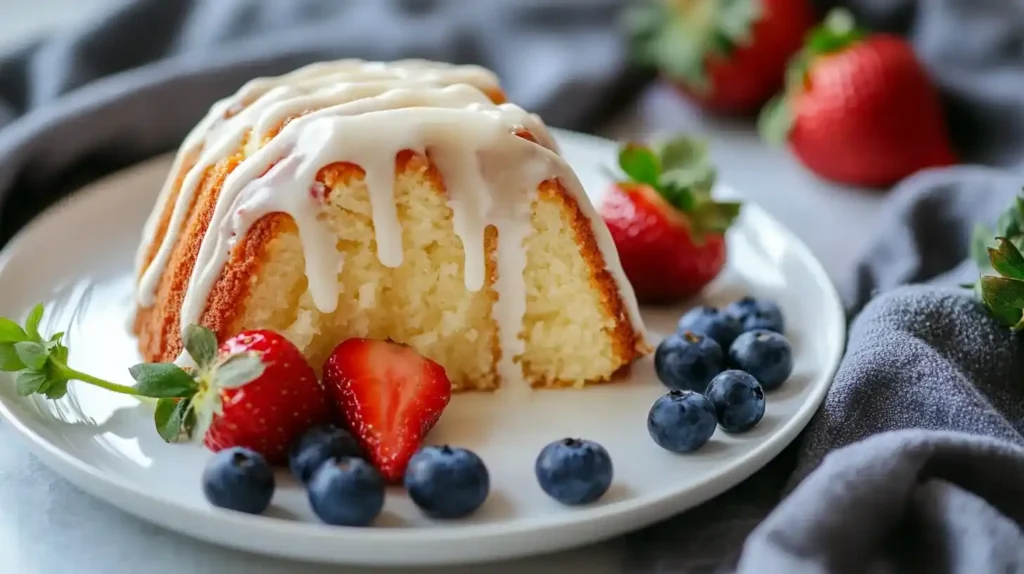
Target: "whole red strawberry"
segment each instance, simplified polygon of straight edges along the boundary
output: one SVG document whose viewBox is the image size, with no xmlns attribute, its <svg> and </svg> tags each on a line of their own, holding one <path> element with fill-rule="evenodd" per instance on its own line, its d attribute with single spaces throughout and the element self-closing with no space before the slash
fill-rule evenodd
<svg viewBox="0 0 1024 574">
<path fill-rule="evenodd" d="M 682 137 L 654 148 L 629 143 L 620 150 L 619 165 L 629 180 L 617 182 L 602 201 L 600 212 L 616 245 L 624 272 L 634 288 L 638 300 L 643 303 L 671 303 L 693 296 L 718 275 L 726 262 L 725 232 L 739 212 L 740 203 L 714 201 L 710 193 L 716 178 L 716 170 L 711 164 L 703 142 Z"/>
<path fill-rule="evenodd" d="M 938 94 L 910 45 L 900 37 L 884 34 L 868 34 L 856 27 L 849 13 L 839 10 L 829 14 L 823 25 L 812 32 L 804 49 L 791 64 L 785 91 L 764 109 L 760 122 L 761 135 L 772 144 L 787 142 L 804 165 L 823 178 L 842 183 L 865 186 L 887 186 L 922 169 L 955 163 Z"/>
<path fill-rule="evenodd" d="M 789 58 L 801 48 L 805 34 L 815 22 L 815 15 L 809 0 L 653 0 L 629 11 L 628 23 L 636 59 L 654 67 L 700 105 L 712 111 L 726 113 L 753 113 L 782 87 L 785 70 Z"/>
<path fill-rule="evenodd" d="M 346 340 L 337 346 L 325 363 L 323 370 L 324 383 L 333 395 L 344 419 L 343 423 L 353 434 L 370 460 L 388 482 L 395 483 L 402 481 L 409 460 L 421 446 L 425 437 L 438 421 L 451 398 L 451 384 L 444 369 L 437 363 L 420 355 L 410 347 L 390 342 L 356 338 Z"/>
</svg>

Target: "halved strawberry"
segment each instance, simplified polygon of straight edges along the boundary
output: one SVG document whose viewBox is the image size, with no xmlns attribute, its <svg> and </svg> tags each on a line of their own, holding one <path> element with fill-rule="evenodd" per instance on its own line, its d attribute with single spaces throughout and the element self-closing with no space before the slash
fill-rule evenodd
<svg viewBox="0 0 1024 574">
<path fill-rule="evenodd" d="M 388 482 L 401 482 L 409 460 L 422 444 L 425 437 L 437 422 L 451 397 L 451 384 L 443 367 L 407 346 L 391 342 L 354 338 L 340 343 L 326 361 L 323 370 L 324 383 L 333 395 L 344 419 L 343 424 L 352 432 L 369 458 Z"/>
</svg>

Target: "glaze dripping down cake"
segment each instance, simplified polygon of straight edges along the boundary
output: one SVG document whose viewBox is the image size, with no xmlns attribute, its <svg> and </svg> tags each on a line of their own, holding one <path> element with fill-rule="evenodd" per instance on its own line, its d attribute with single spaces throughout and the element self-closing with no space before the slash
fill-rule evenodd
<svg viewBox="0 0 1024 574">
<path fill-rule="evenodd" d="M 608 232 L 540 118 L 506 101 L 496 77 L 486 69 L 413 60 L 385 63 L 345 60 L 311 65 L 280 77 L 256 79 L 216 104 L 184 141 L 146 226 L 137 257 L 137 308 L 133 323 L 143 357 L 149 361 L 183 360 L 181 334 L 184 326 L 200 322 L 224 338 L 246 329 L 273 329 L 292 339 L 317 369 L 336 344 L 349 337 L 388 339 L 409 345 L 444 366 L 456 390 L 492 390 L 508 384 L 541 387 L 579 386 L 608 380 L 649 350 L 631 286 L 625 278 Z"/>
</svg>

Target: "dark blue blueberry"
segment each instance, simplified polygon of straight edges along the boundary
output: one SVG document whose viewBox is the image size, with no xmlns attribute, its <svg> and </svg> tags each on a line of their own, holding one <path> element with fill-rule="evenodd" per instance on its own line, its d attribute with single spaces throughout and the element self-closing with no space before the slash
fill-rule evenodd
<svg viewBox="0 0 1024 574">
<path fill-rule="evenodd" d="M 685 313 L 680 319 L 677 326 L 677 333 L 684 333 L 688 331 L 709 337 L 719 343 L 722 349 L 728 349 L 731 344 L 742 331 L 740 324 L 735 318 L 714 307 L 708 306 L 698 306 Z"/>
<path fill-rule="evenodd" d="M 276 484 L 273 471 L 262 456 L 257 452 L 241 447 L 234 447 L 219 451 L 210 458 L 202 474 L 203 492 L 208 501 L 215 506 L 252 514 L 261 514 L 267 509 L 273 496 Z"/>
<path fill-rule="evenodd" d="M 352 457 L 361 458 L 361 451 L 354 437 L 349 433 L 332 425 L 327 424 L 317 426 L 309 430 L 291 445 L 288 455 L 290 472 L 303 484 L 308 483 L 316 469 L 326 461 L 332 458 L 337 459 Z"/>
<path fill-rule="evenodd" d="M 450 519 L 463 517 L 477 510 L 487 498 L 490 486 L 489 473 L 485 465 L 478 455 L 467 449 L 447 446 L 427 446 L 420 449 L 410 460 L 404 476 L 404 485 L 414 503 L 427 515 L 435 518 Z"/>
<path fill-rule="evenodd" d="M 713 405 L 718 422 L 726 432 L 738 433 L 750 430 L 762 419 L 765 411 L 765 400 L 763 388 L 752 375 L 743 371 L 728 369 L 713 379 L 707 388 L 706 395 Z"/>
<path fill-rule="evenodd" d="M 777 332 L 765 330 L 753 330 L 745 333 L 738 337 L 729 350 L 729 361 L 731 365 L 752 375 L 766 391 L 777 389 L 788 379 L 793 370 L 792 348 L 788 340 Z"/>
<path fill-rule="evenodd" d="M 379 472 L 371 464 L 360 458 L 329 459 L 316 470 L 308 484 L 308 497 L 314 513 L 324 522 L 332 525 L 357 527 L 370 525 L 382 511 L 385 498 L 385 484 Z"/>
<path fill-rule="evenodd" d="M 784 334 L 785 326 L 784 317 L 779 306 L 774 301 L 747 296 L 732 303 L 725 308 L 725 313 L 737 320 L 743 332 L 759 329 L 768 330 Z"/>
<path fill-rule="evenodd" d="M 656 400 L 648 414 L 647 425 L 651 437 L 658 445 L 667 450 L 679 453 L 689 453 L 697 450 L 707 443 L 716 430 L 717 422 L 714 406 L 705 396 L 699 393 L 685 390 L 674 390 Z"/>
<path fill-rule="evenodd" d="M 592 503 L 602 497 L 610 487 L 613 477 L 613 467 L 611 457 L 604 447 L 590 440 L 566 438 L 546 445 L 539 454 L 535 464 L 535 472 L 540 486 L 545 493 L 564 505 L 580 505 Z"/>
<path fill-rule="evenodd" d="M 662 383 L 671 389 L 690 390 L 703 393 L 710 380 L 725 368 L 725 356 L 721 347 L 716 341 L 703 335 L 686 332 L 687 333 L 670 335 L 659 344 L 655 352 L 654 363 L 657 376 Z"/>
</svg>

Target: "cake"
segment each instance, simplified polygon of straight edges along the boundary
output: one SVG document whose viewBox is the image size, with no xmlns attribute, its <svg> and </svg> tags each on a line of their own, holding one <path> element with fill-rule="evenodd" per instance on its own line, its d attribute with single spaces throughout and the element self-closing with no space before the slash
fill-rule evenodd
<svg viewBox="0 0 1024 574">
<path fill-rule="evenodd" d="M 316 369 L 339 342 L 355 336 L 405 343 L 445 367 L 455 390 L 493 390 L 502 387 L 578 387 L 612 380 L 650 350 L 632 289 L 623 273 L 610 234 L 540 118 L 508 102 L 495 75 L 486 68 L 410 60 L 385 63 L 344 60 L 310 65 L 279 77 L 253 79 L 233 95 L 216 103 L 183 142 L 143 232 L 136 261 L 136 307 L 132 326 L 145 361 L 188 361 L 180 340 L 184 327 L 195 322 L 210 328 L 222 339 L 246 329 L 273 329 L 295 342 Z"/>
</svg>

